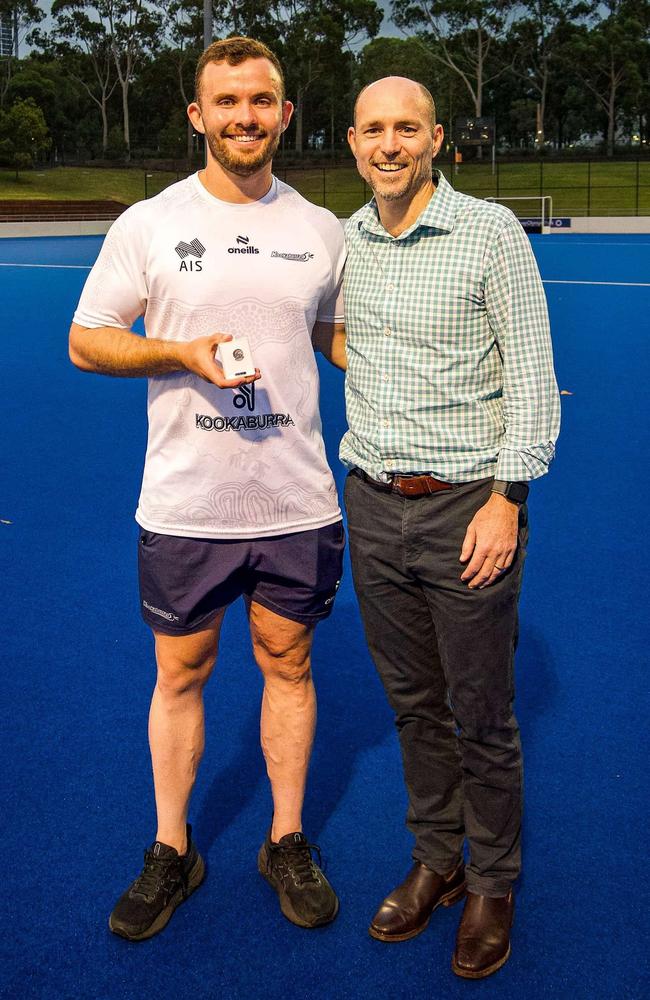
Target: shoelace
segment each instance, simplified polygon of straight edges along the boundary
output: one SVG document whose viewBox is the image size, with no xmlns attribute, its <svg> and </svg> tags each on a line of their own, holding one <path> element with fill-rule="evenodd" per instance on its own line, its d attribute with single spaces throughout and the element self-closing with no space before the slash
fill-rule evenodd
<svg viewBox="0 0 650 1000">
<path fill-rule="evenodd" d="M 321 855 L 320 848 L 316 845 L 306 843 L 299 846 L 295 845 L 271 845 L 271 852 L 279 855 L 277 864 L 281 875 L 291 877 L 297 885 L 301 885 L 311 883 L 318 884 L 320 880 L 311 855 L 312 850 L 318 854 L 318 865 L 321 866 Z"/>
<path fill-rule="evenodd" d="M 180 877 L 183 882 L 185 881 L 182 866 L 178 866 L 178 858 L 165 859 L 155 857 L 152 852 L 146 850 L 144 856 L 144 870 L 134 883 L 131 890 L 131 895 L 140 895 L 149 900 L 155 897 L 160 888 L 170 881 L 170 877 Z"/>
</svg>

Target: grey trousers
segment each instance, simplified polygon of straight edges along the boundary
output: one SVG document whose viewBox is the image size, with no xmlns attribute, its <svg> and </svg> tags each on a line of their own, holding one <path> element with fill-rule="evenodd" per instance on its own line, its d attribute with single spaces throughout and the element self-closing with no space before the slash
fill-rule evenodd
<svg viewBox="0 0 650 1000">
<path fill-rule="evenodd" d="M 517 607 L 527 540 L 527 512 L 524 504 L 520 510 L 518 548 L 512 566 L 491 587 L 472 591 L 460 579 L 463 568 L 459 558 L 465 531 L 474 514 L 490 497 L 491 478 L 457 485 L 450 491 L 410 499 L 378 491 L 353 472 L 346 478 L 345 495 L 353 576 L 368 646 L 395 715 L 409 800 L 407 825 L 415 837 L 413 857 L 443 875 L 461 860 L 465 837 L 469 845 L 468 888 L 473 892 L 495 897 L 507 894 L 521 867 L 522 762 L 518 727 L 513 712 L 513 669 L 518 627 Z"/>
</svg>

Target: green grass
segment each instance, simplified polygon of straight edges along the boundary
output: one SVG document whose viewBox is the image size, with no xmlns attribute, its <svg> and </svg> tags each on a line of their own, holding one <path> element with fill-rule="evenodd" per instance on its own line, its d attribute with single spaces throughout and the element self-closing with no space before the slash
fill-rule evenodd
<svg viewBox="0 0 650 1000">
<path fill-rule="evenodd" d="M 0 199 L 77 200 L 109 199 L 129 204 L 142 199 L 145 193 L 144 183 L 145 171 L 139 169 L 58 167 L 53 169 L 21 172 L 17 182 L 13 171 L 0 171 Z M 150 196 L 177 180 L 178 174 L 157 172 L 148 183 Z"/>
<path fill-rule="evenodd" d="M 639 189 L 637 198 L 637 163 L 592 161 L 591 167 L 586 163 L 549 163 L 543 160 L 541 168 L 539 162 L 499 164 L 498 175 L 492 175 L 491 164 L 463 164 L 453 176 L 448 162 L 440 165 L 458 189 L 478 197 L 498 196 L 502 198 L 546 194 L 553 197 L 553 215 L 650 215 L 650 161 L 638 165 Z M 145 196 L 145 171 L 137 168 L 119 169 L 58 167 L 50 170 L 22 172 L 17 182 L 13 171 L 0 172 L 0 199 L 112 199 L 129 204 Z M 278 169 L 277 174 L 316 204 L 324 204 L 339 216 L 348 216 L 367 200 L 369 192 L 353 165 L 329 169 Z M 151 196 L 184 175 L 150 171 L 147 181 L 147 194 Z M 509 203 L 521 215 L 537 214 L 537 202 Z"/>
</svg>

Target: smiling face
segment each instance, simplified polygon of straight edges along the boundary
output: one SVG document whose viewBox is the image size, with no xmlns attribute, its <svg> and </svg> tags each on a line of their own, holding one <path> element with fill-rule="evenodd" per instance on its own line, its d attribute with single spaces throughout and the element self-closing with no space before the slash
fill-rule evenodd
<svg viewBox="0 0 650 1000">
<path fill-rule="evenodd" d="M 270 163 L 279 143 L 281 134 L 288 124 L 293 108 L 290 102 L 282 100 L 282 86 L 274 66 L 267 58 L 249 58 L 234 66 L 225 61 L 207 63 L 202 73 L 199 99 L 188 107 L 188 113 L 195 128 L 206 136 L 210 156 L 223 170 L 241 177 L 249 177 L 262 170 Z"/>
<path fill-rule="evenodd" d="M 360 174 L 371 187 L 378 200 L 410 202 L 432 180 L 432 161 L 440 149 L 443 139 L 443 128 L 432 120 L 434 109 L 419 84 L 402 77 L 389 77 L 368 86 L 360 95 L 357 102 L 354 127 L 350 128 L 348 138 Z"/>
</svg>

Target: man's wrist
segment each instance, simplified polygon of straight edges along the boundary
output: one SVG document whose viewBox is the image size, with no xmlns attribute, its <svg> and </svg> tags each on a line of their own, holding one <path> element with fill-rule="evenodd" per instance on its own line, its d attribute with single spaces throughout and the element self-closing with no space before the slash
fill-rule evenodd
<svg viewBox="0 0 650 1000">
<path fill-rule="evenodd" d="M 492 487 L 492 492 L 502 496 L 510 502 L 519 506 L 526 502 L 529 491 L 528 483 L 523 481 L 507 481 L 494 479 Z"/>
</svg>

